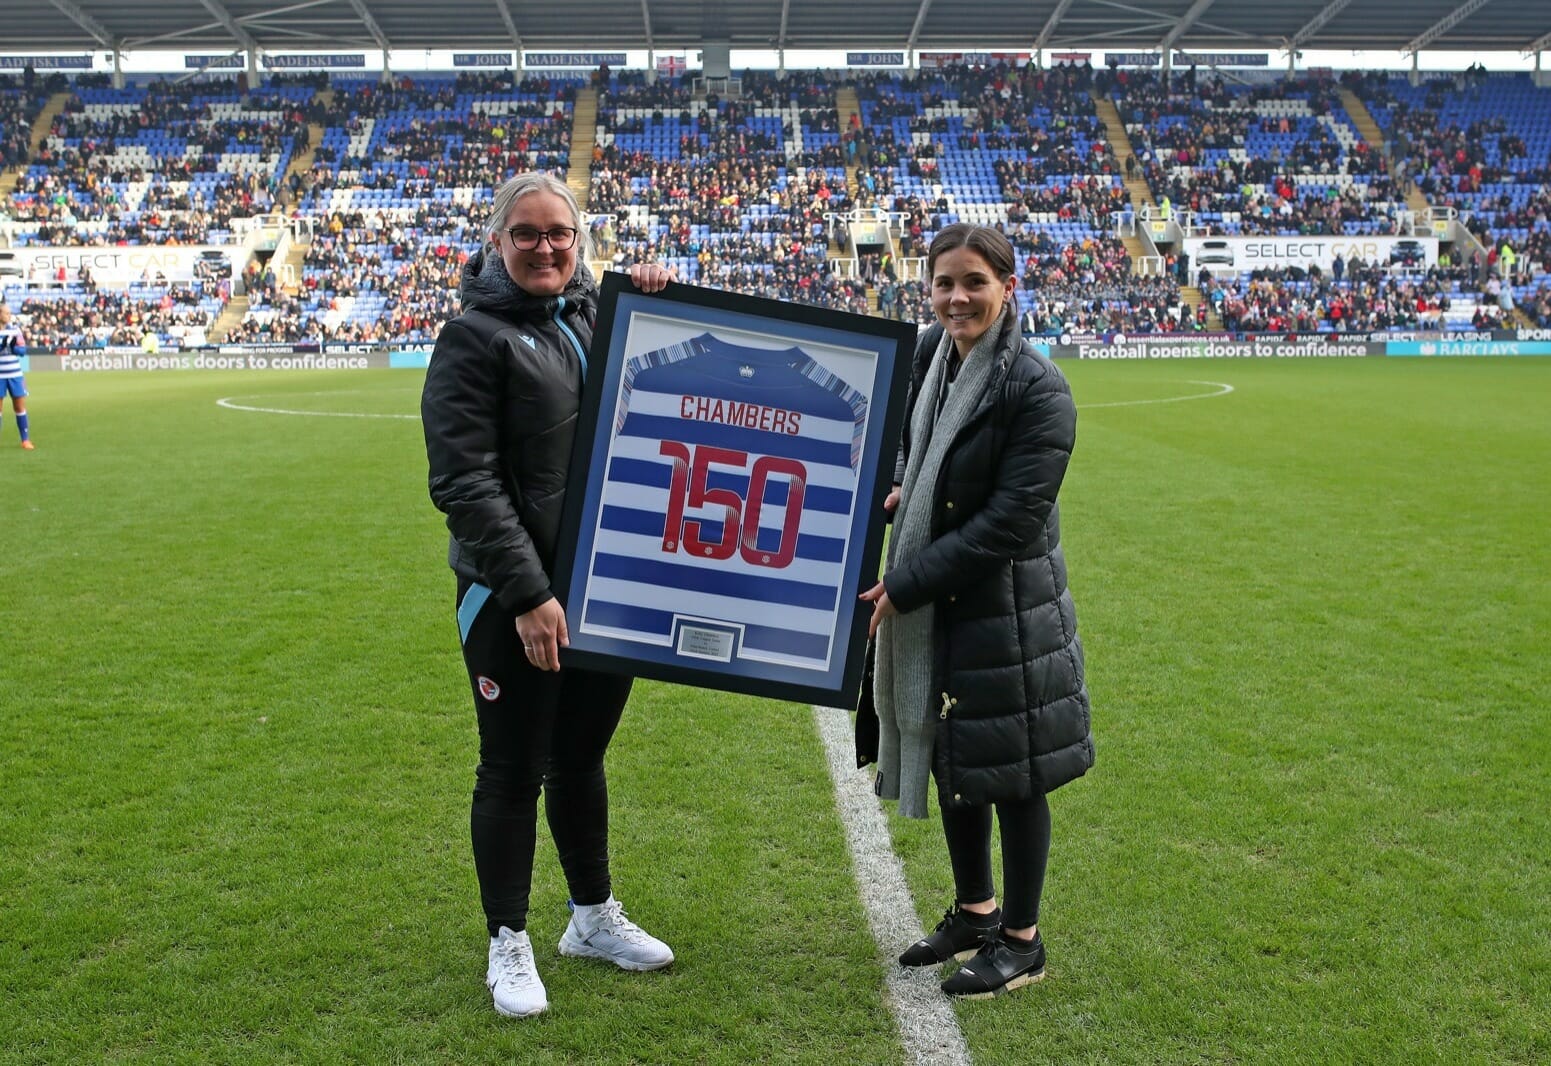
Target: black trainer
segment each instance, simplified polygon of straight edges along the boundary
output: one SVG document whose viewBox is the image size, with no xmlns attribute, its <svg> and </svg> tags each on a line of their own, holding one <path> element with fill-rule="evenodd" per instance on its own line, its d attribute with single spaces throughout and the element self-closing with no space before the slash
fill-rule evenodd
<svg viewBox="0 0 1551 1066">
<path fill-rule="evenodd" d="M 911 967 L 937 965 L 951 958 L 963 960 L 976 953 L 982 946 L 1000 927 L 1000 907 L 984 916 L 962 910 L 956 903 L 936 926 L 933 932 L 910 947 L 899 958 L 900 965 Z"/>
<path fill-rule="evenodd" d="M 1037 929 L 1030 949 L 1017 951 L 1010 945 L 1008 938 L 998 930 L 972 959 L 942 983 L 942 991 L 951 996 L 972 999 L 994 998 L 1045 977 L 1046 953 L 1042 938 Z"/>
</svg>

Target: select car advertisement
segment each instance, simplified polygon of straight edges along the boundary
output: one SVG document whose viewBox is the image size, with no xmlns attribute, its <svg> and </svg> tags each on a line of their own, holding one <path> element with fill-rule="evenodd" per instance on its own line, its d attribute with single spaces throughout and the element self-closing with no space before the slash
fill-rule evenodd
<svg viewBox="0 0 1551 1066">
<path fill-rule="evenodd" d="M 247 253 L 243 246 L 177 245 L 141 245 L 137 246 L 32 246 L 9 249 L 4 256 L 0 285 L 13 281 L 44 282 L 56 280 L 76 281 L 83 264 L 87 267 L 94 281 L 100 285 L 119 287 L 142 281 L 158 281 L 157 274 L 169 282 L 228 279 L 245 264 Z"/>
<path fill-rule="evenodd" d="M 1320 236 L 1228 236 L 1188 237 L 1182 243 L 1189 260 L 1192 275 L 1204 268 L 1214 273 L 1237 274 L 1258 270 L 1296 267 L 1306 270 L 1316 265 L 1324 272 L 1329 272 L 1337 256 L 1347 263 L 1358 257 L 1366 263 L 1424 268 L 1438 264 L 1438 241 L 1434 237 L 1362 236 Z"/>
</svg>

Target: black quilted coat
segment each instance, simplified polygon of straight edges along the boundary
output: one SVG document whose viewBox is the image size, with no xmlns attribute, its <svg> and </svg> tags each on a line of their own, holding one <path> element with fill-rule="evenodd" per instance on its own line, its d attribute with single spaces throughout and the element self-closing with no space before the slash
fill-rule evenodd
<svg viewBox="0 0 1551 1066">
<path fill-rule="evenodd" d="M 520 292 L 500 272 L 493 286 L 483 250 L 467 265 L 463 282 L 464 313 L 446 323 L 437 339 L 422 394 L 422 418 L 429 465 L 429 492 L 450 529 L 449 563 L 457 573 L 490 587 L 503 606 L 519 615 L 551 599 L 550 580 L 583 384 L 582 356 L 589 344 L 596 312 L 597 288 L 583 265 L 563 296 L 536 297 Z"/>
<path fill-rule="evenodd" d="M 1057 497 L 1075 441 L 1076 410 L 1067 383 L 1057 367 L 1024 344 L 1009 311 L 985 399 L 953 441 L 933 491 L 932 542 L 914 558 L 902 560 L 883 579 L 891 600 L 899 611 L 935 610 L 932 713 L 938 715 L 932 767 L 944 807 L 978 805 L 1048 792 L 1083 774 L 1094 762 L 1082 650 L 1059 537 Z M 911 408 L 942 333 L 940 326 L 926 331 L 918 344 L 910 393 Z M 909 416 L 896 481 L 901 480 L 910 447 Z"/>
</svg>

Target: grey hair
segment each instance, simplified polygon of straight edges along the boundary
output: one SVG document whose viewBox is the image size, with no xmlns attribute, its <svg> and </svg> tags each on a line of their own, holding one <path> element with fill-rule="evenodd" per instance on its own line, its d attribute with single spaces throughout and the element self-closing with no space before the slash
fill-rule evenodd
<svg viewBox="0 0 1551 1066">
<path fill-rule="evenodd" d="M 564 182 L 546 172 L 533 171 L 518 174 L 501 185 L 495 192 L 492 205 L 484 226 L 487 241 L 494 245 L 500 232 L 504 230 L 507 217 L 515 203 L 523 197 L 538 192 L 549 192 L 563 199 L 571 216 L 572 224 L 578 232 L 576 248 L 579 262 L 586 262 L 595 256 L 589 228 L 584 224 L 580 208 L 573 194 Z"/>
</svg>

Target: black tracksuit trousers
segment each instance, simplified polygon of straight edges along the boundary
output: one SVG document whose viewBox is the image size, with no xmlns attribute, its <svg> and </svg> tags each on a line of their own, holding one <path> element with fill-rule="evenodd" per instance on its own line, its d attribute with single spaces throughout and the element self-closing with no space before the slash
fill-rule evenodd
<svg viewBox="0 0 1551 1066">
<path fill-rule="evenodd" d="M 609 897 L 608 804 L 603 757 L 621 716 L 633 682 L 630 678 L 584 670 L 539 671 L 526 660 L 514 618 L 484 586 L 459 577 L 457 599 L 460 636 L 478 718 L 480 749 L 471 813 L 471 831 L 476 870 L 489 934 L 494 937 L 502 925 L 516 931 L 525 930 L 536 844 L 537 800 L 542 787 L 547 818 L 573 902 L 598 905 Z"/>
<path fill-rule="evenodd" d="M 1011 929 L 1021 929 L 1037 925 L 1051 838 L 1051 822 L 1047 797 L 1038 792 L 1029 799 L 994 803 L 1001 832 L 1004 889 L 1002 926 Z M 992 805 L 942 810 L 943 822 L 959 904 L 983 902 L 995 896 L 991 857 Z"/>
</svg>

